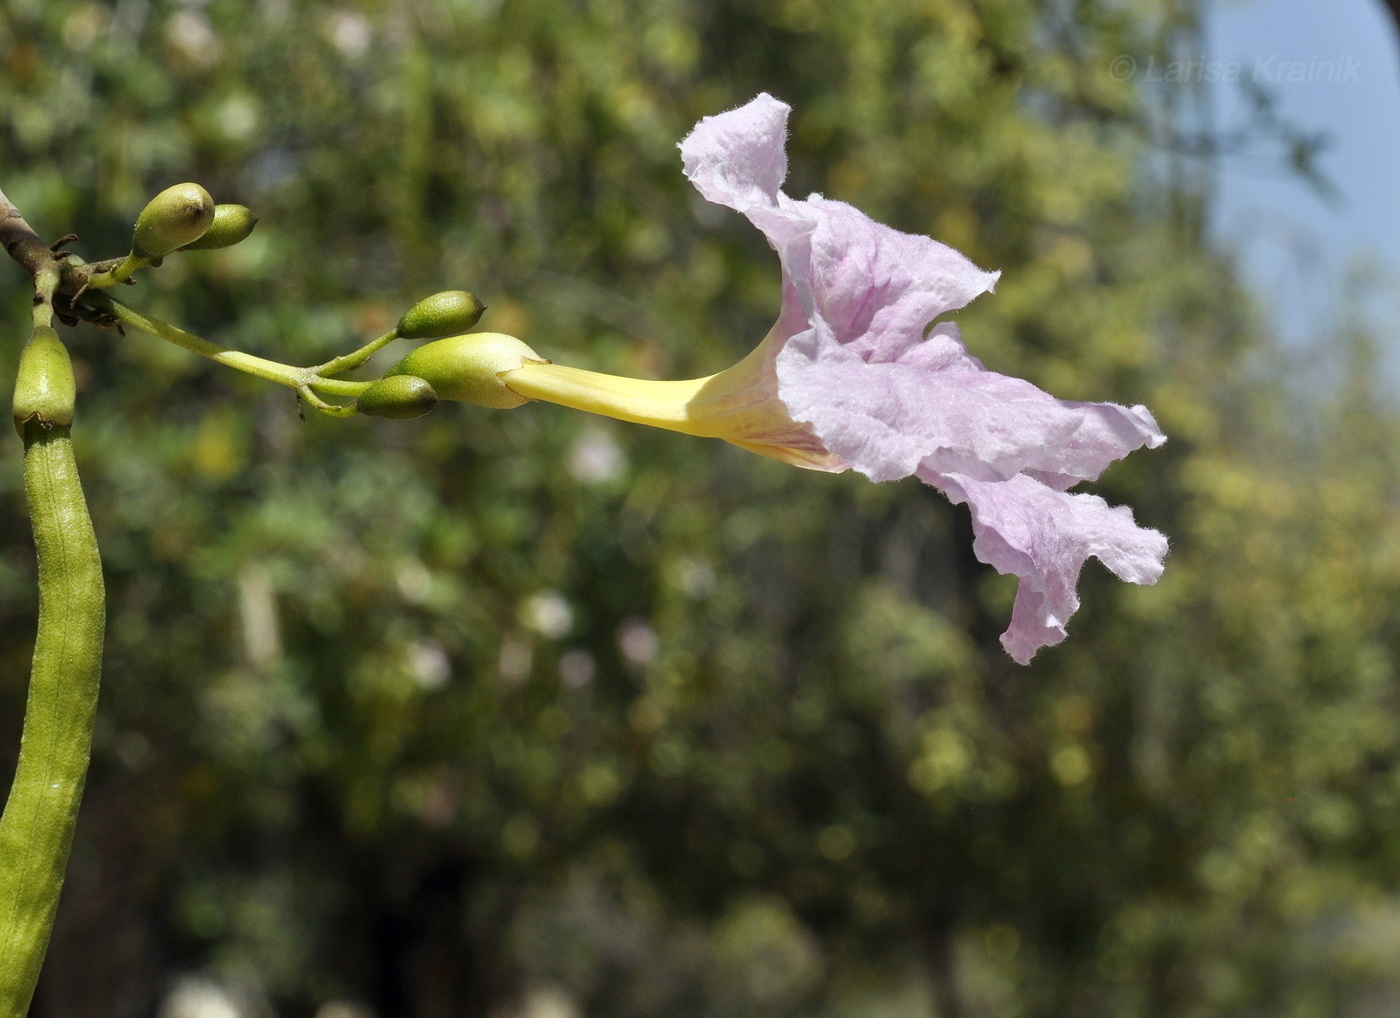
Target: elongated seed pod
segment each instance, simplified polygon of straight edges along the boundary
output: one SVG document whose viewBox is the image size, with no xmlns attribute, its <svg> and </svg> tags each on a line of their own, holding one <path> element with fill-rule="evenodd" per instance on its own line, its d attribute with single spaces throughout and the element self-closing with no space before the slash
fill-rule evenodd
<svg viewBox="0 0 1400 1018">
<path fill-rule="evenodd" d="M 25 488 L 37 552 L 39 619 L 19 760 L 0 826 L 0 1018 L 22 1018 L 26 1015 L 47 946 L 64 875 L 88 766 L 99 683 L 105 616 L 103 578 L 95 536 L 77 473 L 68 424 L 42 420 L 43 416 L 63 418 L 65 407 L 41 400 L 45 405 L 22 422 Z M 70 394 L 65 414 L 71 422 L 73 381 L 68 359 L 47 348 L 40 356 L 21 357 L 20 393 Z"/>
</svg>

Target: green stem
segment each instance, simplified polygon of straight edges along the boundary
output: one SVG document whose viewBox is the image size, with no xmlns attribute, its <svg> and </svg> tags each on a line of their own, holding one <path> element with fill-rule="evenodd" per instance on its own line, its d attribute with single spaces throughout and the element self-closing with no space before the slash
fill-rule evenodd
<svg viewBox="0 0 1400 1018">
<path fill-rule="evenodd" d="M 35 299 L 31 312 L 33 324 L 37 327 L 48 327 L 52 325 L 53 311 L 53 299 L 61 278 L 61 271 L 57 265 L 51 263 L 40 268 L 36 273 L 34 279 Z"/>
<path fill-rule="evenodd" d="M 373 354 L 400 337 L 396 328 L 352 352 L 339 356 L 312 369 L 320 376 L 330 376 L 354 369 L 366 363 Z"/>
<path fill-rule="evenodd" d="M 297 391 L 318 409 L 339 409 L 316 398 L 312 390 L 336 396 L 357 397 L 372 383 L 323 377 L 319 368 L 297 367 L 226 348 L 142 312 L 106 294 L 90 293 L 83 296 L 84 302 L 124 324 L 129 325 L 195 353 L 240 371 L 284 385 Z M 334 364 L 347 358 L 338 358 L 328 364 Z M 384 345 L 379 339 L 375 344 Z"/>
<path fill-rule="evenodd" d="M 37 417 L 24 423 L 24 480 L 37 553 L 39 596 L 39 620 L 18 765 L 0 826 L 0 1018 L 25 1018 L 47 947 L 62 885 L 88 765 L 99 682 L 105 613 L 102 571 L 95 536 L 79 481 L 68 426 L 48 424 Z"/>
<path fill-rule="evenodd" d="M 132 252 L 111 268 L 104 271 L 93 272 L 84 283 L 84 288 L 93 290 L 110 287 L 127 281 L 139 270 L 150 265 L 151 261 Z"/>
</svg>

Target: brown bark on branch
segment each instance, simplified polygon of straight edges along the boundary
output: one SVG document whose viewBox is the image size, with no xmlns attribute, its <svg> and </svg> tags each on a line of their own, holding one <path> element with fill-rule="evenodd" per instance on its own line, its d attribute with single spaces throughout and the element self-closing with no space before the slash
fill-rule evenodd
<svg viewBox="0 0 1400 1018">
<path fill-rule="evenodd" d="M 0 189 L 0 245 L 29 275 L 37 285 L 40 275 L 47 270 L 58 279 L 57 287 L 49 286 L 47 292 L 51 295 L 56 292 L 72 299 L 84 291 L 90 278 L 110 269 L 122 260 L 118 258 L 88 264 L 58 249 L 78 237 L 69 233 L 51 245 L 44 243 L 13 202 Z M 77 323 L 70 310 L 61 313 L 60 317 L 69 324 Z M 36 297 L 36 305 L 44 298 Z"/>
<path fill-rule="evenodd" d="M 0 246 L 34 279 L 43 268 L 51 266 L 57 267 L 59 259 L 51 248 L 42 241 L 36 232 L 27 222 L 18 208 L 0 191 Z"/>
</svg>

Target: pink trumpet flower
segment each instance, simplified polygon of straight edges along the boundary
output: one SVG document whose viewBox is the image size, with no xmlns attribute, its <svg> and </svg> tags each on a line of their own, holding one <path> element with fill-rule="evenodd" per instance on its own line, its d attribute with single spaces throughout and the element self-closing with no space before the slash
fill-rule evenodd
<svg viewBox="0 0 1400 1018">
<path fill-rule="evenodd" d="M 500 391 L 480 402 L 501 407 L 537 398 L 627 420 L 725 440 L 764 455 L 810 469 L 859 472 L 878 482 L 914 476 L 971 510 L 977 558 L 1020 579 L 1011 619 L 1001 643 L 1023 665 L 1042 647 L 1059 643 L 1079 603 L 1075 588 L 1084 562 L 1093 555 L 1124 581 L 1151 585 L 1161 576 L 1168 543 L 1161 533 L 1135 525 L 1131 510 L 1068 488 L 1097 478 L 1107 466 L 1138 447 L 1159 447 L 1166 439 L 1146 407 L 1058 400 L 1026 381 L 988 370 L 968 353 L 953 323 L 929 324 L 993 288 L 1000 273 L 982 271 L 957 251 L 927 237 L 905 234 L 878 223 L 846 204 L 814 195 L 800 201 L 784 194 L 787 105 L 764 93 L 737 110 L 704 119 L 680 145 L 685 174 L 705 198 L 740 212 L 765 235 L 782 263 L 782 308 L 777 322 L 759 346 L 735 366 L 708 378 L 673 382 L 623 379 L 548 363 L 513 338 L 491 334 L 440 341 L 419 350 L 401 366 L 442 388 L 452 381 L 423 371 L 435 346 L 465 372 L 468 358 L 450 345 L 478 339 L 494 352 L 473 367 Z"/>
</svg>

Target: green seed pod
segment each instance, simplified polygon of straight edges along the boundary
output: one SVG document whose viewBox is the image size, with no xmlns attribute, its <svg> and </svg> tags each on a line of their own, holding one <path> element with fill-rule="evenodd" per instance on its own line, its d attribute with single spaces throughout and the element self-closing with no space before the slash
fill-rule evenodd
<svg viewBox="0 0 1400 1018">
<path fill-rule="evenodd" d="M 25 446 L 23 475 L 35 544 L 39 595 L 37 632 L 18 761 L 0 825 L 0 986 L 0 1015 L 26 1015 L 42 963 L 62 886 L 88 766 L 99 686 L 105 616 L 102 565 L 75 464 L 69 428 L 30 420 L 22 430 Z"/>
<path fill-rule="evenodd" d="M 409 374 L 401 374 L 380 379 L 369 386 L 357 399 L 356 407 L 360 413 L 375 417 L 400 420 L 414 419 L 427 414 L 437 403 L 438 397 L 430 383 L 420 377 Z"/>
<path fill-rule="evenodd" d="M 23 436 L 25 422 L 36 420 L 46 428 L 71 426 L 73 420 L 75 397 L 75 382 L 69 354 L 52 327 L 36 326 L 21 354 L 13 400 L 13 415 L 17 430 Z"/>
<path fill-rule="evenodd" d="M 514 370 L 528 363 L 548 363 L 518 338 L 499 333 L 475 333 L 437 340 L 416 349 L 388 371 L 385 376 L 412 375 L 427 380 L 440 399 L 459 401 L 492 408 L 507 409 L 519 406 L 530 401 L 508 388 L 498 377 L 502 373 Z"/>
<path fill-rule="evenodd" d="M 196 241 L 184 245 L 178 250 L 209 250 L 225 248 L 238 244 L 249 236 L 259 220 L 258 216 L 245 206 L 234 204 L 220 204 L 215 206 L 213 220 L 207 231 Z"/>
<path fill-rule="evenodd" d="M 197 183 L 183 183 L 167 188 L 150 201 L 137 219 L 132 250 L 134 254 L 149 261 L 161 258 L 179 248 L 198 241 L 213 224 L 216 206 L 207 191 Z"/>
<path fill-rule="evenodd" d="M 420 301 L 407 311 L 399 321 L 397 331 L 400 337 L 411 339 L 438 339 L 457 335 L 475 326 L 485 312 L 485 306 L 471 293 L 459 290 L 440 292 Z"/>
</svg>

